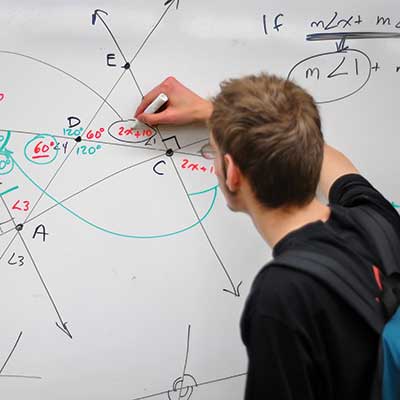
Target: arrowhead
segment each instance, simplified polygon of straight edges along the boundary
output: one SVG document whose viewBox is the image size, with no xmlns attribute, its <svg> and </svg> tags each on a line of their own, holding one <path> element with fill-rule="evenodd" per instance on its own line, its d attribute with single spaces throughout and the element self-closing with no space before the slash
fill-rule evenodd
<svg viewBox="0 0 400 400">
<path fill-rule="evenodd" d="M 100 9 L 96 9 L 96 11 L 95 9 L 92 15 L 92 25 L 95 25 L 97 17 L 98 16 L 100 12 L 106 14 L 104 15 L 108 15 L 109 14 L 105 11 Z"/>
<path fill-rule="evenodd" d="M 72 336 L 68 328 L 67 327 L 67 322 L 62 322 L 62 325 L 60 326 L 57 321 L 56 324 L 56 326 L 65 334 L 72 339 Z"/>
<path fill-rule="evenodd" d="M 233 292 L 232 290 L 224 289 L 222 290 L 233 295 L 236 297 L 240 297 L 240 292 L 239 290 L 242 283 L 242 281 L 240 281 L 240 283 L 235 287 L 237 288 L 233 287 Z"/>
<path fill-rule="evenodd" d="M 336 41 L 336 48 L 337 52 L 342 52 L 348 49 L 348 46 L 345 46 L 346 37 L 344 36 L 338 44 Z"/>
<path fill-rule="evenodd" d="M 180 0 L 168 0 L 164 2 L 164 6 L 168 6 L 171 5 L 176 2 L 176 8 L 177 10 L 179 8 L 179 4 Z"/>
</svg>

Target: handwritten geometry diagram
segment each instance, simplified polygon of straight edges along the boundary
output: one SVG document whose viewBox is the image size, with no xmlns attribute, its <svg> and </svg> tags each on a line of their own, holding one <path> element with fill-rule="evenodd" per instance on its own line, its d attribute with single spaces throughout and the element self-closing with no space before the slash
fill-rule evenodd
<svg viewBox="0 0 400 400">
<path fill-rule="evenodd" d="M 194 376 L 188 373 L 188 361 L 190 349 L 191 325 L 188 325 L 187 335 L 186 350 L 184 364 L 182 374 L 173 381 L 171 389 L 141 397 L 138 397 L 131 400 L 141 400 L 158 397 L 167 400 L 175 400 L 184 399 L 189 400 L 199 387 L 214 384 L 223 381 L 234 379 L 240 377 L 246 376 L 248 374 L 243 373 L 199 383 L 198 383 Z"/>
<path fill-rule="evenodd" d="M 27 244 L 25 232 L 34 221 L 54 209 L 61 209 L 70 216 L 72 221 L 77 221 L 105 234 L 130 239 L 160 239 L 184 233 L 199 226 L 229 284 L 223 291 L 239 298 L 241 282 L 235 284 L 211 240 L 203 224 L 204 220 L 211 214 L 217 197 L 218 187 L 215 183 L 211 186 L 190 192 L 182 176 L 182 166 L 178 165 L 175 157 L 179 155 L 199 159 L 196 163 L 185 162 L 191 170 L 212 174 L 212 166 L 201 156 L 199 151 L 190 152 L 189 147 L 200 146 L 208 139 L 204 139 L 181 146 L 175 134 L 165 138 L 160 129 L 142 124 L 133 129 L 131 125 L 135 120 L 131 118 L 124 118 L 111 103 L 110 97 L 126 73 L 131 78 L 135 88 L 143 98 L 143 92 L 133 70 L 132 65 L 157 29 L 173 7 L 178 9 L 179 1 L 172 0 L 165 3 L 165 9 L 132 57 L 128 60 L 106 21 L 108 13 L 102 10 L 95 10 L 91 16 L 91 28 L 101 26 L 105 28 L 125 63 L 121 73 L 108 93 L 104 96 L 84 82 L 71 74 L 54 65 L 29 55 L 0 49 L 0 57 L 18 63 L 20 60 L 70 80 L 84 89 L 101 101 L 86 125 L 81 127 L 80 118 L 75 115 L 68 118 L 68 126 L 63 129 L 62 133 L 21 130 L 10 127 L 0 127 L 0 191 L 2 209 L 5 213 L 0 222 L 0 239 L 8 239 L 0 254 L 0 260 L 8 260 L 18 262 L 18 255 L 8 252 L 17 239 L 26 251 L 27 259 L 21 256 L 20 262 L 24 263 L 29 259 L 57 317 L 56 326 L 67 336 L 72 339 L 72 334 L 70 328 L 49 288 L 36 260 L 36 256 Z M 108 185 L 115 177 L 148 165 L 153 178 L 162 179 L 168 166 L 175 173 L 177 182 L 192 213 L 192 222 L 176 222 L 178 227 L 159 232 L 154 225 L 154 233 L 143 233 L 135 231 L 135 227 L 128 226 L 125 231 L 105 226 L 67 204 L 70 200 L 79 198 L 88 191 L 101 185 Z M 55 196 L 52 191 L 60 172 L 73 160 L 91 160 L 111 148 L 136 149 L 150 155 L 145 159 L 138 160 L 126 167 L 113 171 L 83 187 L 62 197 Z M 15 184 L 14 175 L 39 194 L 34 202 L 23 198 L 9 203 L 9 196 L 16 194 L 24 188 Z M 94 121 L 101 115 L 104 107 L 116 116 L 105 125 L 95 127 Z M 208 207 L 200 213 L 196 208 L 195 201 L 202 196 L 208 199 Z M 50 171 L 47 181 L 35 177 L 36 171 L 45 171 Z M 45 241 L 46 230 L 43 226 L 34 233 L 39 232 Z M 18 219 L 18 211 L 26 211 L 27 215 L 23 220 Z M 45 199 L 51 203 L 35 214 Z M 3 92 L 0 102 L 6 102 L 9 94 Z"/>
<path fill-rule="evenodd" d="M 2 378 L 7 378 L 28 379 L 43 379 L 39 376 L 35 376 L 16 374 L 8 374 L 10 373 L 5 374 L 4 371 L 6 369 L 7 365 L 12 357 L 14 352 L 16 351 L 18 344 L 19 344 L 23 334 L 22 330 L 18 335 L 16 340 L 5 360 L 0 368 L 0 382 Z"/>
</svg>

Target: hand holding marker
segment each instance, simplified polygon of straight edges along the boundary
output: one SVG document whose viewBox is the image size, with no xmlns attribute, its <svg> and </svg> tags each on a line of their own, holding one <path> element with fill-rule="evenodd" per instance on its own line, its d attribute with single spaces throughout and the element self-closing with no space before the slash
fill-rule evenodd
<svg viewBox="0 0 400 400">
<path fill-rule="evenodd" d="M 156 98 L 155 100 L 150 103 L 144 111 L 143 113 L 146 114 L 153 114 L 157 112 L 164 104 L 168 102 L 168 97 L 165 93 L 160 93 Z M 133 127 L 136 127 L 138 120 L 134 123 Z"/>
<path fill-rule="evenodd" d="M 135 113 L 134 117 L 143 123 L 154 126 L 157 125 L 185 125 L 193 123 L 200 123 L 203 125 L 209 118 L 212 112 L 212 103 L 201 97 L 183 85 L 183 84 L 172 77 L 168 77 L 160 84 L 147 93 L 138 107 Z M 146 114 L 145 110 L 160 93 L 167 95 L 168 99 L 168 104 L 159 112 L 152 114 Z"/>
</svg>

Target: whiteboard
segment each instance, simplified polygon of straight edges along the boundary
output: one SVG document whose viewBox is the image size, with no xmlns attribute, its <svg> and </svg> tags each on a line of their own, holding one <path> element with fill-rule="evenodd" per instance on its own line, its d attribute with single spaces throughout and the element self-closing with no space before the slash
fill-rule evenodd
<svg viewBox="0 0 400 400">
<path fill-rule="evenodd" d="M 216 94 L 221 79 L 266 71 L 293 79 L 310 90 L 319 104 L 326 141 L 346 153 L 360 170 L 397 207 L 400 203 L 398 152 L 400 145 L 398 99 L 400 75 L 400 15 L 396 0 L 377 3 L 339 0 L 331 7 L 309 0 L 299 4 L 285 0 L 270 2 L 251 0 L 245 2 L 176 0 L 53 1 L 2 1 L 0 41 L 0 296 L 2 304 L 0 346 L 0 396 L 5 399 L 62 399 L 242 399 L 247 365 L 246 353 L 240 338 L 239 319 L 254 276 L 271 257 L 271 252 L 255 231 L 248 217 L 228 211 L 221 193 L 210 161 L 200 157 L 200 147 L 207 142 L 207 129 L 197 126 L 174 128 L 140 126 L 132 129 L 132 117 L 142 95 L 171 74 L 204 97 Z"/>
</svg>

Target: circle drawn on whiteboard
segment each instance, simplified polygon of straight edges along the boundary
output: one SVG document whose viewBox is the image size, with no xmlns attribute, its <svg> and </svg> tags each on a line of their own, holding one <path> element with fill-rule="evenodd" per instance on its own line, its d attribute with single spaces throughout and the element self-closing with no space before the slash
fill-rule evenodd
<svg viewBox="0 0 400 400">
<path fill-rule="evenodd" d="M 107 131 L 111 137 L 117 140 L 122 142 L 135 144 L 147 142 L 156 135 L 156 131 L 148 125 L 141 122 L 135 119 L 128 119 L 126 120 L 119 120 L 114 122 L 109 126 Z"/>
<path fill-rule="evenodd" d="M 189 400 L 193 393 L 195 385 L 197 388 L 197 383 L 195 379 L 192 375 L 188 374 L 184 374 L 182 380 L 182 377 L 177 378 L 173 383 L 172 388 L 173 389 L 168 391 L 168 400 L 177 400 L 182 399 Z"/>
<path fill-rule="evenodd" d="M 39 134 L 32 139 L 27 142 L 24 149 L 24 154 L 27 160 L 35 164 L 44 165 L 52 163 L 57 157 L 59 151 L 58 144 L 57 140 L 53 136 L 49 134 Z"/>
<path fill-rule="evenodd" d="M 366 85 L 370 78 L 372 66 L 371 61 L 367 54 L 359 50 L 347 48 L 343 50 L 323 53 L 309 57 L 297 63 L 290 71 L 287 79 L 293 80 L 306 89 L 312 94 L 317 104 L 329 103 L 341 100 L 351 96 L 358 92 Z"/>
</svg>

